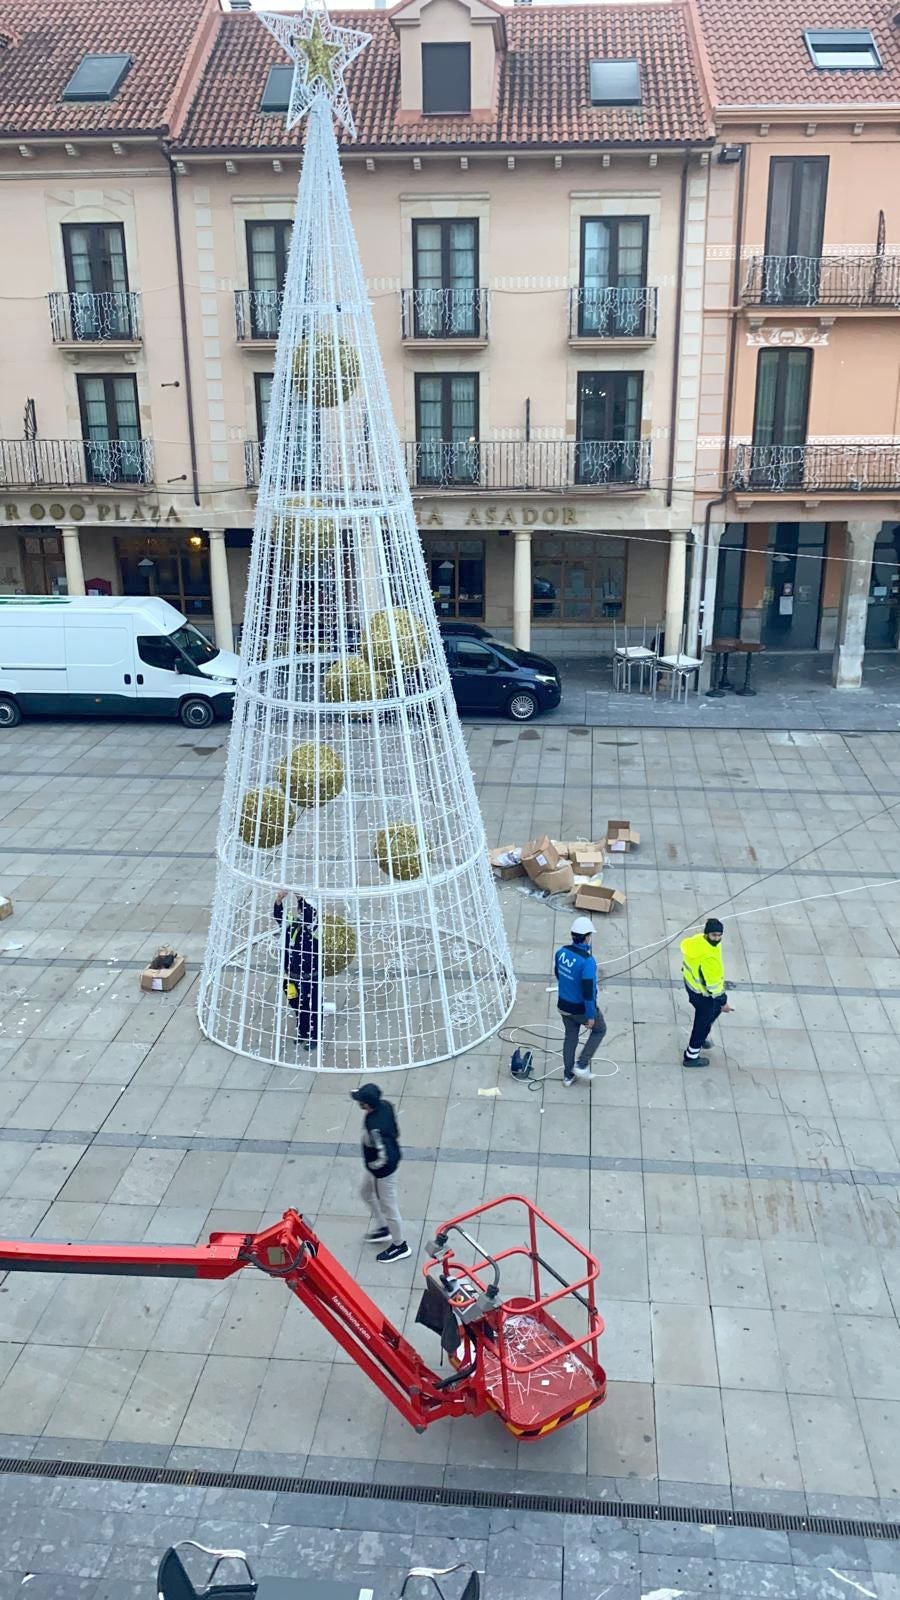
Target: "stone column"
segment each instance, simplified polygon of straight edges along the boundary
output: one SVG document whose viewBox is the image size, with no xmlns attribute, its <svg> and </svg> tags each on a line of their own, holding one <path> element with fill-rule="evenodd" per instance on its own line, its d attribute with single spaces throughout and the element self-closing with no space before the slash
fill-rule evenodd
<svg viewBox="0 0 900 1600">
<path fill-rule="evenodd" d="M 529 529 L 516 529 L 514 535 L 513 614 L 513 642 L 516 647 L 528 651 L 531 647 L 532 581 L 531 550 L 532 537 Z"/>
<path fill-rule="evenodd" d="M 704 691 L 710 687 L 713 664 L 713 658 L 706 648 L 711 644 L 715 631 L 715 611 L 720 543 L 725 527 L 724 523 L 710 523 L 706 555 L 706 569 L 700 601 L 702 607 L 699 630 L 704 665 L 700 675 L 700 687 Z M 702 544 L 697 544 L 697 560 L 702 564 Z"/>
<path fill-rule="evenodd" d="M 667 656 L 680 652 L 684 614 L 687 533 L 686 529 L 673 529 L 670 533 L 670 540 L 666 586 L 664 651 Z"/>
<path fill-rule="evenodd" d="M 847 525 L 847 560 L 845 568 L 838 621 L 837 641 L 833 655 L 832 680 L 835 688 L 854 689 L 861 688 L 872 559 L 875 545 L 881 526 L 878 522 L 850 521 Z"/>
<path fill-rule="evenodd" d="M 63 545 L 67 590 L 69 596 L 84 596 L 86 592 L 80 544 L 79 530 L 77 526 L 65 526 L 60 529 Z"/>
<path fill-rule="evenodd" d="M 219 650 L 234 650 L 234 639 L 228 570 L 224 530 L 218 529 L 208 532 L 212 609 L 215 640 Z"/>
</svg>

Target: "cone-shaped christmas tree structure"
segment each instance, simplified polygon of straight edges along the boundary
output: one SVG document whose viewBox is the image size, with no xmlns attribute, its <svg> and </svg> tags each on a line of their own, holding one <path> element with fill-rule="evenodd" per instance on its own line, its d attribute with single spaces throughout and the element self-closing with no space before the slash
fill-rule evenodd
<svg viewBox="0 0 900 1600">
<path fill-rule="evenodd" d="M 353 130 L 341 74 L 367 37 L 332 25 L 324 9 L 270 16 L 263 19 L 296 62 L 289 123 L 308 113 L 306 146 L 287 273 L 260 484 L 236 697 L 217 847 L 217 884 L 199 1000 L 200 1024 L 209 1038 L 238 1053 L 281 1065 L 368 1072 L 423 1065 L 471 1048 L 493 1032 L 509 1012 L 516 992 L 511 961 L 486 853 L 485 836 L 455 707 L 340 170 L 333 114 Z"/>
</svg>

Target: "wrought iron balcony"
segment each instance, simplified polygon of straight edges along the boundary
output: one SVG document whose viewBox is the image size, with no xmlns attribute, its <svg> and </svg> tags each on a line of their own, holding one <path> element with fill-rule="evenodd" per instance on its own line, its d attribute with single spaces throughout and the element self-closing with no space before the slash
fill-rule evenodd
<svg viewBox="0 0 900 1600">
<path fill-rule="evenodd" d="M 650 441 L 407 442 L 405 448 L 407 470 L 412 486 L 465 491 L 474 488 L 490 491 L 564 491 L 577 487 L 647 489 L 650 482 Z"/>
<path fill-rule="evenodd" d="M 138 342 L 142 339 L 139 293 L 128 291 L 111 291 L 102 293 L 54 292 L 48 295 L 52 338 L 54 343 Z"/>
<path fill-rule="evenodd" d="M 742 444 L 735 447 L 731 481 L 734 490 L 773 493 L 879 493 L 900 494 L 900 443 L 899 439 L 890 443 L 873 445 L 837 444 L 773 445 L 766 446 Z"/>
<path fill-rule="evenodd" d="M 282 290 L 235 290 L 236 339 L 240 342 L 261 341 L 275 341 L 278 336 L 284 297 Z"/>
<path fill-rule="evenodd" d="M 443 288 L 407 289 L 401 290 L 401 332 L 403 340 L 487 340 L 489 332 L 489 310 L 490 296 L 487 288 Z"/>
<path fill-rule="evenodd" d="M 745 303 L 762 305 L 863 307 L 872 306 L 900 308 L 900 256 L 873 254 L 860 256 L 826 255 L 812 257 L 793 255 L 757 255 L 750 258 L 743 294 Z"/>
<path fill-rule="evenodd" d="M 0 440 L 0 488 L 83 488 L 91 485 L 122 486 L 150 484 L 153 480 L 153 446 L 150 440 Z"/>
<path fill-rule="evenodd" d="M 569 290 L 569 337 L 575 339 L 652 339 L 656 337 L 657 317 L 657 289 L 651 286 L 635 287 L 615 286 L 597 289 L 582 287 Z"/>
</svg>

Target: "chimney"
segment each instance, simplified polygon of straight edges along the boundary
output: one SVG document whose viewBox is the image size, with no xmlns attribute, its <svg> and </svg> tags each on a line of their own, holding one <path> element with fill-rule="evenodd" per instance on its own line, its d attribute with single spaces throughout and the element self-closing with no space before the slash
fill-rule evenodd
<svg viewBox="0 0 900 1600">
<path fill-rule="evenodd" d="M 252 9 L 251 0 L 230 0 L 230 7 L 231 11 L 249 11 Z"/>
</svg>

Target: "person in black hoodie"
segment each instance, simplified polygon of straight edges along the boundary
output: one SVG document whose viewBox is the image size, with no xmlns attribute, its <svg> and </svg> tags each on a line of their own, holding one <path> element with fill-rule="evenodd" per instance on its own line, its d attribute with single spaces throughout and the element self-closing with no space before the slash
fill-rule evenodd
<svg viewBox="0 0 900 1600">
<path fill-rule="evenodd" d="M 393 1107 L 383 1096 L 379 1086 L 369 1083 L 350 1093 L 352 1097 L 365 1111 L 361 1141 L 363 1159 L 366 1169 L 360 1187 L 361 1196 L 372 1213 L 373 1225 L 366 1237 L 366 1243 L 386 1245 L 375 1257 L 378 1262 L 392 1262 L 407 1258 L 411 1253 L 405 1238 L 397 1197 L 397 1172 L 402 1156 L 399 1141 L 399 1131 Z"/>
<path fill-rule="evenodd" d="M 297 1020 L 297 1039 L 310 1053 L 318 1048 L 320 1010 L 319 994 L 318 927 L 316 909 L 298 895 L 296 914 L 284 921 L 284 903 L 288 890 L 281 890 L 275 899 L 273 910 L 275 920 L 283 930 L 283 987 L 290 1008 L 295 1012 Z"/>
</svg>

